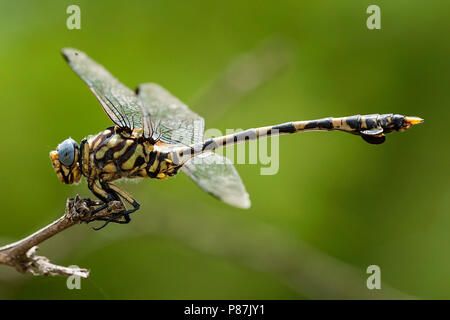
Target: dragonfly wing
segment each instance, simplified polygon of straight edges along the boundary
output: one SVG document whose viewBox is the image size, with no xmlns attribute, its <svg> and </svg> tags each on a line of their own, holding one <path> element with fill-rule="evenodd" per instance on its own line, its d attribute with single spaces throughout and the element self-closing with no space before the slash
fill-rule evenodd
<svg viewBox="0 0 450 320">
<path fill-rule="evenodd" d="M 184 144 L 188 145 L 193 143 L 202 142 L 204 130 L 204 119 L 192 111 L 182 102 L 160 86 L 154 83 L 146 83 L 140 85 L 136 91 L 139 98 L 145 110 L 143 114 L 151 115 L 152 122 L 144 121 L 144 133 L 149 135 L 153 131 L 150 127 L 151 124 L 158 128 L 156 135 L 161 135 L 160 140 L 166 143 L 175 144 Z"/>
<path fill-rule="evenodd" d="M 204 119 L 193 112 L 183 103 L 157 84 L 151 83 L 146 83 L 139 86 L 137 90 L 138 97 L 141 99 L 143 105 L 152 116 L 154 123 L 160 122 L 161 125 L 169 130 L 169 134 L 165 134 L 160 138 L 164 142 L 174 144 L 191 144 L 203 141 L 204 125 Z M 181 170 L 193 180 L 200 188 L 228 204 L 242 208 L 246 208 L 250 207 L 250 200 L 240 177 L 232 163 L 226 158 L 214 153 L 210 152 L 196 157 L 185 163 Z"/>
<path fill-rule="evenodd" d="M 239 175 L 234 166 L 229 159 L 215 153 L 209 152 L 200 155 L 190 160 L 180 169 L 191 178 L 200 188 L 226 203 L 233 206 L 245 209 L 249 208 L 251 204 L 248 194 Z"/>
<path fill-rule="evenodd" d="M 142 128 L 142 119 L 140 102 L 134 92 L 120 82 L 101 65 L 90 58 L 84 53 L 78 50 L 70 48 L 64 48 L 61 53 L 69 65 L 75 72 L 89 87 L 101 104 L 104 110 L 113 122 L 120 127 L 133 129 L 136 128 Z"/>
</svg>

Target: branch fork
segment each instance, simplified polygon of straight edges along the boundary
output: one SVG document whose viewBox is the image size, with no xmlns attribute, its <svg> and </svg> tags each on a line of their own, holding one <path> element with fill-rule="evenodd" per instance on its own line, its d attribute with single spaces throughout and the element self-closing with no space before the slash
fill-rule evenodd
<svg viewBox="0 0 450 320">
<path fill-rule="evenodd" d="M 114 201 L 108 204 L 106 208 L 97 212 L 93 215 L 94 210 L 103 203 L 98 201 L 94 201 L 90 199 L 82 199 L 77 195 L 73 198 L 67 198 L 65 214 L 54 222 L 23 239 L 13 243 L 0 247 L 0 264 L 4 264 L 15 268 L 18 272 L 31 274 L 36 276 L 49 275 L 77 276 L 86 279 L 89 275 L 89 270 L 80 268 L 71 268 L 52 264 L 47 257 L 35 255 L 38 249 L 37 245 L 68 228 L 78 224 L 91 222 L 99 218 L 110 218 L 124 210 L 124 205 L 119 201 Z"/>
</svg>

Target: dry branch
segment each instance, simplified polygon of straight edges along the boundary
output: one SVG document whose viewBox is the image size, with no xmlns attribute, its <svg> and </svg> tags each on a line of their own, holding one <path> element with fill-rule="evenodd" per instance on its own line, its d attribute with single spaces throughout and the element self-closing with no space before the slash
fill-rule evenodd
<svg viewBox="0 0 450 320">
<path fill-rule="evenodd" d="M 49 259 L 43 256 L 38 256 L 35 254 L 38 248 L 37 245 L 66 229 L 78 224 L 91 221 L 93 217 L 92 212 L 101 204 L 97 201 L 89 199 L 81 199 L 78 195 L 74 198 L 67 199 L 65 214 L 54 222 L 23 239 L 11 244 L 0 247 L 0 264 L 4 264 L 12 267 L 22 273 L 29 273 L 33 275 L 58 275 L 71 276 L 73 275 L 85 278 L 89 277 L 89 270 L 85 269 L 77 269 L 60 266 L 50 263 Z M 101 218 L 109 218 L 125 209 L 120 201 L 115 201 L 110 203 L 108 207 L 94 214 L 96 219 Z"/>
</svg>

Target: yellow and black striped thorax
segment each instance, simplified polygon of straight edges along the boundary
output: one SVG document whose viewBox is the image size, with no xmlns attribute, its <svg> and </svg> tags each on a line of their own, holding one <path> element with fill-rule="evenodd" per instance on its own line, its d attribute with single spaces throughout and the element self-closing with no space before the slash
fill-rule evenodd
<svg viewBox="0 0 450 320">
<path fill-rule="evenodd" d="M 172 154 L 159 150 L 159 141 L 155 145 L 152 140 L 144 138 L 139 130 L 124 130 L 118 127 L 111 127 L 94 136 L 90 136 L 86 138 L 81 142 L 80 149 L 81 156 L 80 165 L 83 175 L 89 179 L 99 179 L 102 181 L 110 181 L 122 178 L 129 178 L 146 177 L 164 179 L 168 176 L 172 176 L 176 174 L 179 167 L 172 162 Z"/>
</svg>

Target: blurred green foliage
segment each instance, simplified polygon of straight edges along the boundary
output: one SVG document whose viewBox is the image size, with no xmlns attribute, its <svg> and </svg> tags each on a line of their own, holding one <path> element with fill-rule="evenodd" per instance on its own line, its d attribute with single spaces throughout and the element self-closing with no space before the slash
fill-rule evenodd
<svg viewBox="0 0 450 320">
<path fill-rule="evenodd" d="M 280 137 L 280 170 L 276 176 L 260 176 L 258 165 L 237 165 L 251 198 L 253 207 L 247 211 L 228 207 L 204 193 L 182 174 L 165 182 L 149 180 L 124 186 L 141 202 L 141 209 L 127 226 L 113 225 L 97 233 L 85 224 L 64 232 L 41 246 L 41 252 L 57 264 L 86 266 L 92 270 L 91 279 L 82 281 L 82 290 L 68 290 L 63 277 L 41 278 L 21 275 L 4 266 L 0 266 L 0 299 L 88 298 L 184 299 L 211 298 L 297 299 L 313 297 L 302 286 L 289 283 L 282 276 L 244 264 L 217 250 L 200 251 L 180 237 L 165 233 L 164 213 L 170 213 L 169 228 L 179 216 L 186 222 L 192 216 L 192 232 L 221 229 L 221 225 L 209 226 L 207 216 L 225 219 L 232 226 L 262 224 L 354 267 L 364 279 L 367 266 L 373 264 L 381 266 L 383 282 L 411 296 L 430 298 L 450 298 L 450 217 L 449 152 L 448 145 L 450 50 L 448 18 L 450 3 L 444 0 L 426 1 L 300 1 L 296 0 L 264 1 L 43 1 L 0 1 L 0 89 L 3 135 L 0 162 L 2 173 L 0 196 L 2 207 L 0 230 L 1 245 L 16 240 L 47 224 L 62 214 L 65 199 L 77 193 L 90 196 L 85 182 L 77 186 L 61 185 L 52 169 L 48 153 L 69 135 L 78 141 L 88 134 L 95 134 L 111 124 L 87 88 L 66 65 L 58 52 L 62 47 L 71 46 L 86 52 L 132 88 L 143 82 L 158 82 L 205 117 L 207 128 L 244 128 L 331 116 L 392 112 L 423 117 L 426 123 L 407 132 L 389 135 L 384 145 L 372 146 L 353 136 L 336 133 L 312 133 Z M 273 34 L 289 39 L 294 59 L 285 71 L 214 118 L 214 105 L 196 109 L 195 99 L 238 56 L 255 48 Z M 381 6 L 382 30 L 367 30 L 365 9 L 372 3 Z M 77 3 L 81 8 L 82 30 L 67 30 L 66 25 L 66 7 Z M 161 219 L 148 235 L 144 226 L 152 226 L 156 211 Z M 229 228 L 229 238 L 244 228 Z M 257 248 L 263 252 L 267 244 L 263 242 Z M 277 251 L 277 241 L 270 244 Z"/>
</svg>

